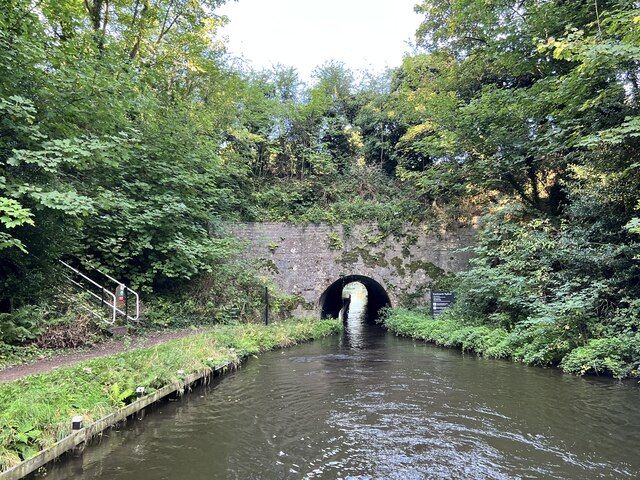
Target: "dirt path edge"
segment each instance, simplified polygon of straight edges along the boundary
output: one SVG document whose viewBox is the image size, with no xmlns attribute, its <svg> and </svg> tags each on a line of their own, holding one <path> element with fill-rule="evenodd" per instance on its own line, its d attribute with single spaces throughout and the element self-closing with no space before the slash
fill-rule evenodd
<svg viewBox="0 0 640 480">
<path fill-rule="evenodd" d="M 117 339 L 112 339 L 94 346 L 87 350 L 75 353 L 67 353 L 38 360 L 34 362 L 13 366 L 0 370 L 0 383 L 8 382 L 20 379 L 27 376 L 48 372 L 60 367 L 73 365 L 82 361 L 112 355 L 137 349 L 149 347 L 177 339 L 203 332 L 203 329 L 186 329 L 176 331 L 156 332 L 140 337 L 132 337 Z"/>
</svg>

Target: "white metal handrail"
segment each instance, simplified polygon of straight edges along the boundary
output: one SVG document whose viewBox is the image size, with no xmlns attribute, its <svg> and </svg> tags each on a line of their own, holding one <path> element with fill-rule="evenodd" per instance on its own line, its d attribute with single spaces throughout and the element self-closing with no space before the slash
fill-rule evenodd
<svg viewBox="0 0 640 480">
<path fill-rule="evenodd" d="M 128 312 L 122 312 L 119 308 L 118 311 L 124 314 L 126 318 L 130 320 L 135 321 L 139 319 L 140 311 L 140 306 L 139 297 L 138 293 L 127 286 L 127 285 L 120 282 L 114 278 L 107 274 L 97 269 L 95 270 L 119 286 L 122 285 L 126 290 L 134 295 L 135 299 L 135 309 L 136 313 L 134 318 L 128 315 Z"/>
<path fill-rule="evenodd" d="M 135 316 L 130 316 L 128 310 L 128 300 L 125 304 L 125 310 L 119 308 L 116 294 L 112 292 L 77 269 L 62 260 L 59 260 L 62 265 L 101 290 L 101 295 L 96 294 L 74 279 L 71 276 L 67 275 L 68 280 L 100 301 L 100 303 L 108 306 L 111 311 L 111 319 L 106 322 L 113 325 L 116 321 L 117 315 L 119 314 L 132 321 L 137 321 L 140 316 L 140 301 L 138 293 L 123 283 L 103 272 L 97 269 L 94 270 L 102 275 L 112 282 L 116 284 L 117 288 L 122 288 L 133 295 L 135 299 Z M 105 300 L 104 295 L 105 292 L 112 301 Z"/>
<path fill-rule="evenodd" d="M 87 311 L 97 318 L 104 320 L 104 316 L 97 312 L 87 306 L 81 303 L 77 305 L 83 309 Z M 73 303 L 74 299 L 74 298 L 69 295 L 63 293 L 62 295 L 68 300 Z"/>
<path fill-rule="evenodd" d="M 102 293 L 106 292 L 109 296 L 113 298 L 113 302 L 112 304 L 106 301 L 101 297 L 87 289 L 82 285 L 78 282 L 69 277 L 66 277 L 73 283 L 77 285 L 84 290 L 95 297 L 101 300 L 101 302 L 109 306 L 112 311 L 111 321 L 107 320 L 107 323 L 111 324 L 115 324 L 117 315 L 117 300 L 116 295 L 93 280 L 89 277 L 62 260 L 59 260 L 64 266 L 95 286 L 101 289 Z"/>
</svg>

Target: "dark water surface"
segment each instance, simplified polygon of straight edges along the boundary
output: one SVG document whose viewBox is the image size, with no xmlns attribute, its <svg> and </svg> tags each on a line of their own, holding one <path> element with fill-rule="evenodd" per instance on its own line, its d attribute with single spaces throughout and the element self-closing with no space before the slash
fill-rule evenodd
<svg viewBox="0 0 640 480">
<path fill-rule="evenodd" d="M 51 470 L 45 477 L 52 480 L 73 479 L 145 480 L 172 479 L 313 479 L 540 478 L 590 479 L 601 478 L 640 478 L 640 391 L 636 385 L 604 379 L 571 377 L 555 371 L 522 366 L 513 363 L 483 359 L 389 335 L 377 327 L 362 325 L 355 318 L 345 338 L 331 338 L 250 359 L 239 371 L 224 378 L 215 385 L 196 390 L 179 402 L 166 404 L 124 430 L 110 433 L 102 442 L 87 449 L 82 458 L 70 460 Z"/>
</svg>

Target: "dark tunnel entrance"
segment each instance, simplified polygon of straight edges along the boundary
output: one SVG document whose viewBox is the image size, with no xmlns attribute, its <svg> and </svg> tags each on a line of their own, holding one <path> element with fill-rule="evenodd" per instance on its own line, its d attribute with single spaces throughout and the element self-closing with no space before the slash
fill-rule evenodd
<svg viewBox="0 0 640 480">
<path fill-rule="evenodd" d="M 338 318 L 340 314 L 341 309 L 347 304 L 348 300 L 343 298 L 343 291 L 346 286 L 352 283 L 360 283 L 367 289 L 367 310 L 369 318 L 373 319 L 377 318 L 381 309 L 391 305 L 390 298 L 383 286 L 375 280 L 369 277 L 358 275 L 348 275 L 341 278 L 330 285 L 323 293 L 320 298 L 319 303 L 322 318 Z"/>
</svg>

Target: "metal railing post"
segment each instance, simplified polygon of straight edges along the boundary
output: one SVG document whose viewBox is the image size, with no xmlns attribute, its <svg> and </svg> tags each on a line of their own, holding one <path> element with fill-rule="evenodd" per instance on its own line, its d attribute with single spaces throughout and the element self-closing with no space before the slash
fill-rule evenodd
<svg viewBox="0 0 640 480">
<path fill-rule="evenodd" d="M 269 301 L 268 288 L 266 285 L 264 291 L 265 312 L 265 325 L 269 325 Z"/>
<path fill-rule="evenodd" d="M 139 296 L 137 292 L 133 290 L 125 284 L 124 285 L 125 292 L 131 293 L 134 297 L 136 305 L 135 309 L 136 312 L 134 317 L 129 316 L 128 313 L 125 313 L 125 318 L 134 321 L 138 320 L 140 315 L 140 303 Z M 119 285 L 122 283 L 107 274 L 97 269 L 95 270 L 101 274 L 108 279 L 115 283 Z M 120 313 L 123 313 L 122 310 L 118 309 Z"/>
</svg>

